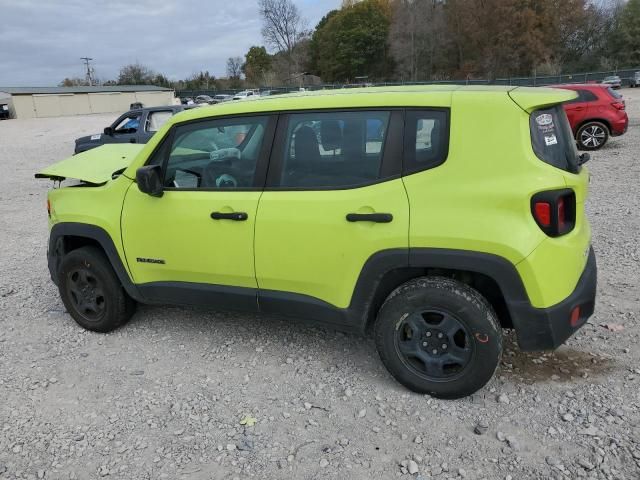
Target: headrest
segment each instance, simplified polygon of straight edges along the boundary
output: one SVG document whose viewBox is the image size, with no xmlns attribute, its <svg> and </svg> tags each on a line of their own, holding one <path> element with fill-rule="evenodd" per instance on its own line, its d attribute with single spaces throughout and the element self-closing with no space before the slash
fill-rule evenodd
<svg viewBox="0 0 640 480">
<path fill-rule="evenodd" d="M 335 150 L 342 147 L 343 141 L 343 133 L 339 121 L 335 120 L 323 120 L 321 123 L 320 134 L 322 146 L 325 151 Z"/>
</svg>

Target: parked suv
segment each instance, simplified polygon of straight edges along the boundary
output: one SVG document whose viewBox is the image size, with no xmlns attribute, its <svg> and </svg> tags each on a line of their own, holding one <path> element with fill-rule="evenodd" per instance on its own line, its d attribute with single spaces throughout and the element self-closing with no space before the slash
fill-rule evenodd
<svg viewBox="0 0 640 480">
<path fill-rule="evenodd" d="M 631 88 L 640 87 L 640 71 L 637 71 L 632 73 L 629 79 L 629 85 Z"/>
<path fill-rule="evenodd" d="M 74 153 L 80 153 L 106 144 L 119 143 L 146 143 L 160 128 L 170 117 L 190 107 L 181 105 L 179 106 L 172 106 L 152 107 L 130 110 L 116 119 L 110 126 L 105 128 L 102 134 L 97 134 L 81 137 L 75 140 L 75 146 Z"/>
<path fill-rule="evenodd" d="M 578 146 L 581 150 L 597 150 L 605 145 L 610 136 L 618 136 L 624 134 L 628 127 L 628 116 L 625 110 L 625 103 L 622 95 L 606 85 L 592 84 L 569 84 L 565 85 L 558 85 L 557 88 L 578 92 L 578 98 L 563 104 Z"/>
<path fill-rule="evenodd" d="M 253 102 L 227 102 L 214 109 L 194 109 L 171 118 L 147 145 L 108 145 L 83 158 L 73 157 L 35 174 L 58 181 L 73 177 L 82 183 L 48 192 L 49 233 L 48 266 L 66 309 L 83 328 L 106 333 L 128 322 L 137 303 L 202 305 L 285 316 L 363 333 L 372 328 L 381 360 L 398 381 L 410 389 L 448 399 L 472 394 L 492 379 L 502 353 L 502 328 L 514 328 L 522 350 L 555 349 L 587 321 L 595 306 L 596 266 L 584 207 L 589 177 L 573 141 L 562 103 L 575 98 L 575 92 L 538 88 L 424 86 L 333 91 L 265 97 Z"/>
<path fill-rule="evenodd" d="M 608 76 L 603 79 L 602 83 L 608 85 L 613 88 L 616 89 L 620 89 L 622 84 L 622 82 L 621 78 L 617 75 L 612 75 L 614 76 Z"/>
</svg>

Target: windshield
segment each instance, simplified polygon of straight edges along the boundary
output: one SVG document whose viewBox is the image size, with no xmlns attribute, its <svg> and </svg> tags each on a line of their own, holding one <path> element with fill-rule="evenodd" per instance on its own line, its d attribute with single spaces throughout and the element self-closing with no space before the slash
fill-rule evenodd
<svg viewBox="0 0 640 480">
<path fill-rule="evenodd" d="M 577 173 L 579 169 L 579 160 L 575 142 L 566 114 L 561 105 L 557 105 L 553 107 L 534 111 L 530 118 L 530 125 L 532 145 L 535 154 L 544 162 L 571 173 Z"/>
</svg>

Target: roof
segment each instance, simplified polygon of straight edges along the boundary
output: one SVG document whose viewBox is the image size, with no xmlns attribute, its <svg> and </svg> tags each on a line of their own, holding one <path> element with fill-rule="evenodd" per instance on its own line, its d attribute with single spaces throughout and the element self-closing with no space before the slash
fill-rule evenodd
<svg viewBox="0 0 640 480">
<path fill-rule="evenodd" d="M 610 88 L 611 86 L 610 84 L 596 83 L 569 83 L 565 84 L 560 84 L 550 85 L 550 87 L 557 88 L 563 88 L 567 89 L 572 88 Z"/>
<path fill-rule="evenodd" d="M 173 89 L 149 85 L 116 85 L 114 86 L 85 86 L 63 87 L 0 87 L 0 92 L 5 92 L 14 95 L 52 94 L 96 93 L 119 92 L 171 91 Z"/>
<path fill-rule="evenodd" d="M 425 107 L 451 107 L 453 94 L 476 94 L 490 96 L 503 95 L 518 96 L 517 102 L 525 111 L 535 105 L 555 104 L 575 98 L 576 94 L 567 92 L 563 90 L 539 87 L 488 86 L 431 85 L 372 87 L 356 89 L 344 89 L 320 90 L 261 97 L 251 99 L 225 102 L 188 111 L 174 117 L 167 123 L 174 123 L 203 118 L 226 115 L 308 109 L 353 108 L 381 108 L 406 106 Z"/>
</svg>

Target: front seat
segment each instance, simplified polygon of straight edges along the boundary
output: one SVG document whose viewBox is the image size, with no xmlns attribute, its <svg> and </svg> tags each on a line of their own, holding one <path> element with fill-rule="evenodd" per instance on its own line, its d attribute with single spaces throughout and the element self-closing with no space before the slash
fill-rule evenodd
<svg viewBox="0 0 640 480">
<path fill-rule="evenodd" d="M 320 152 L 318 139 L 315 131 L 310 126 L 301 126 L 295 133 L 293 140 L 293 146 L 294 158 L 290 158 L 282 180 L 285 185 L 292 186 L 307 186 L 313 184 L 314 180 L 314 171 L 317 171 L 321 157 Z"/>
<path fill-rule="evenodd" d="M 308 167 L 314 164 L 320 160 L 319 143 L 315 132 L 310 126 L 303 126 L 295 133 L 294 142 L 294 154 L 296 167 Z"/>
</svg>

